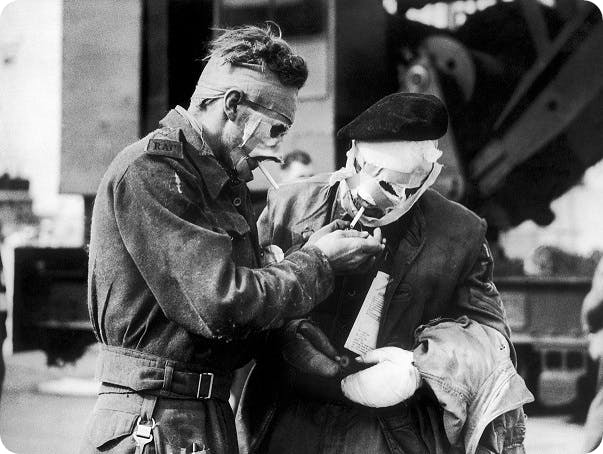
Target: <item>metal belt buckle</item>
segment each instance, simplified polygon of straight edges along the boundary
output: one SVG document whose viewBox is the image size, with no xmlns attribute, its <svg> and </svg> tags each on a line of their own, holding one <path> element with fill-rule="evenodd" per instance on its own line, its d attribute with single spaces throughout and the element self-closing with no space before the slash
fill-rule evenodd
<svg viewBox="0 0 603 454">
<path fill-rule="evenodd" d="M 199 399 L 210 399 L 212 396 L 214 378 L 214 374 L 212 373 L 201 373 L 199 376 L 198 386 L 196 398 Z M 204 376 L 209 376 L 210 383 L 209 384 L 209 389 L 207 393 L 207 395 L 203 396 L 200 395 L 201 389 L 201 384 Z"/>
<path fill-rule="evenodd" d="M 142 449 L 146 444 L 150 443 L 153 439 L 152 429 L 155 428 L 156 424 L 153 418 L 149 421 L 143 424 L 141 421 L 141 417 L 139 416 L 136 424 L 136 428 L 133 437 L 137 445 Z"/>
</svg>

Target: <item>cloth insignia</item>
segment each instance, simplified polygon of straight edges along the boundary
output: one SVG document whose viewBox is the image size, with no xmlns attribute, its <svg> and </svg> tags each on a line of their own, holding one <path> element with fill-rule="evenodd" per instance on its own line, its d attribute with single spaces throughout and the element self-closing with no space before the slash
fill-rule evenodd
<svg viewBox="0 0 603 454">
<path fill-rule="evenodd" d="M 164 128 L 156 133 L 149 141 L 145 149 L 149 154 L 169 157 L 177 159 L 184 159 L 182 142 L 168 137 L 178 131 L 170 127 L 168 131 Z"/>
</svg>

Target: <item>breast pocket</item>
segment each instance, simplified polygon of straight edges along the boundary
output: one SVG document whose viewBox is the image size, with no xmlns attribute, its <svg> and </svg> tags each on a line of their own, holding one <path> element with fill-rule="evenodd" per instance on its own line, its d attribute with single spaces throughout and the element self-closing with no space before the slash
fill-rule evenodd
<svg viewBox="0 0 603 454">
<path fill-rule="evenodd" d="M 230 234 L 233 237 L 241 237 L 249 233 L 251 229 L 245 217 L 234 211 L 215 209 L 217 210 L 206 211 L 206 215 L 213 221 L 213 229 L 218 232 Z"/>
<path fill-rule="evenodd" d="M 252 239 L 250 234 L 251 228 L 246 219 L 240 213 L 229 211 L 218 211 L 213 213 L 216 222 L 214 227 L 214 231 L 228 235 L 232 244 L 231 253 L 231 257 L 235 264 L 239 266 L 256 266 L 256 253 Z"/>
</svg>

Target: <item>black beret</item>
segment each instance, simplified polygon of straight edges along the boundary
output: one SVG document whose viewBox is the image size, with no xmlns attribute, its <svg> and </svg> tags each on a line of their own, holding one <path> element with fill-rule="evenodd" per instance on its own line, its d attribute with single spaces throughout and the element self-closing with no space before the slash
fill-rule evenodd
<svg viewBox="0 0 603 454">
<path fill-rule="evenodd" d="M 341 139 L 371 141 L 393 141 L 398 140 L 411 141 L 434 140 L 443 136 L 446 132 L 448 124 L 448 114 L 445 106 L 438 98 L 432 95 L 416 93 L 401 93 L 388 95 L 375 103 L 338 131 L 337 137 Z"/>
</svg>

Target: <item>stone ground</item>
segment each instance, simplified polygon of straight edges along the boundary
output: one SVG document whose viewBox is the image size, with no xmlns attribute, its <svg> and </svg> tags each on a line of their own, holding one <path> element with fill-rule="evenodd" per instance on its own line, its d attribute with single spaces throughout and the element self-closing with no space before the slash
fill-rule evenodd
<svg viewBox="0 0 603 454">
<path fill-rule="evenodd" d="M 62 368 L 46 367 L 44 354 L 40 352 L 30 352 L 17 354 L 7 358 L 7 371 L 0 409 L 0 438 L 6 449 L 19 454 L 68 454 L 77 452 L 87 418 L 94 404 L 94 397 L 89 396 L 94 368 L 94 353 L 90 352 L 74 366 L 67 366 Z M 582 438 L 582 425 L 571 422 L 570 415 L 558 414 L 533 416 L 529 418 L 526 445 L 527 454 L 576 454 Z M 51 394 L 57 388 L 66 389 L 72 396 Z M 5 452 L 0 443 L 0 454 Z"/>
</svg>

